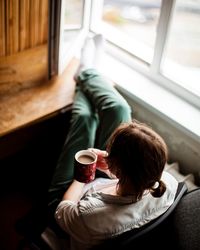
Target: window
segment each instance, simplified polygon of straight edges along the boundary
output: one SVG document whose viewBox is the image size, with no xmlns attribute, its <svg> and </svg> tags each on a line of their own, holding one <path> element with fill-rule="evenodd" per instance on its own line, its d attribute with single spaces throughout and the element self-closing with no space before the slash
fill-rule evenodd
<svg viewBox="0 0 200 250">
<path fill-rule="evenodd" d="M 83 1 L 79 0 L 64 0 L 64 29 L 66 30 L 75 29 L 73 30 L 80 29 L 81 29 L 82 25 L 83 15 Z"/>
<path fill-rule="evenodd" d="M 166 45 L 166 51 L 165 56 L 163 60 L 161 69 L 163 74 L 171 79 L 175 81 L 184 87 L 193 92 L 200 97 L 200 37 L 200 1 L 179 0 L 177 1 L 172 19 L 171 29 L 169 33 L 168 41 Z"/>
<path fill-rule="evenodd" d="M 91 30 L 96 33 L 103 33 L 107 40 L 113 45 L 121 49 L 134 59 L 134 63 L 129 64 L 159 84 L 174 92 L 199 108 L 200 106 L 200 85 L 199 81 L 200 71 L 200 30 L 199 26 L 200 20 L 200 0 L 151 0 L 134 0 L 130 1 L 126 0 L 93 0 Z"/>
<path fill-rule="evenodd" d="M 61 0 L 61 19 L 60 32 L 59 59 L 59 72 L 61 72 L 77 48 L 81 43 L 89 31 L 96 33 L 103 33 L 109 44 L 109 48 L 108 52 L 141 73 L 160 85 L 161 85 L 187 101 L 200 108 L 200 84 L 198 80 L 200 75 L 200 25 L 200 0 L 116 0 Z"/>
<path fill-rule="evenodd" d="M 60 16 L 59 14 L 60 22 L 60 31 L 58 60 L 58 74 L 62 73 L 64 69 L 76 51 L 77 48 L 80 47 L 88 31 L 89 27 L 89 20 L 91 4 L 91 0 L 60 0 Z"/>
<path fill-rule="evenodd" d="M 97 13 L 101 8 L 94 8 L 93 19 L 91 25 L 91 29 L 96 32 L 103 33 L 105 37 L 113 43 L 116 44 L 133 55 L 148 63 L 152 63 L 155 42 L 157 25 L 160 13 L 161 0 L 151 1 L 115 1 L 105 0 L 103 3 L 102 13 Z M 98 17 L 101 15 L 101 18 Z"/>
</svg>

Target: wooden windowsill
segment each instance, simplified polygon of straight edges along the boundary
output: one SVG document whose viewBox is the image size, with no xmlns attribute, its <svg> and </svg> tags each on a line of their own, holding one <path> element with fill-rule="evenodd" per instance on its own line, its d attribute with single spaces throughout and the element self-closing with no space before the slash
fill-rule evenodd
<svg viewBox="0 0 200 250">
<path fill-rule="evenodd" d="M 70 107 L 73 102 L 74 93 L 75 89 L 75 83 L 73 79 L 74 74 L 78 66 L 78 60 L 73 58 L 68 66 L 65 70 L 62 75 L 53 77 L 51 80 L 37 84 L 24 88 L 15 88 L 15 91 L 10 90 L 5 91 L 1 91 L 1 84 L 0 87 L 0 137 L 21 128 L 52 115 L 58 112 L 64 108 Z"/>
</svg>

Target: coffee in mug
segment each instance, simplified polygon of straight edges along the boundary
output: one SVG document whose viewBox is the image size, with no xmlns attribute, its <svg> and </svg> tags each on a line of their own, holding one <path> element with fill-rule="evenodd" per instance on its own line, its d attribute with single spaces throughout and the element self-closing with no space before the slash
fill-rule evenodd
<svg viewBox="0 0 200 250">
<path fill-rule="evenodd" d="M 95 177 L 96 167 L 97 155 L 94 153 L 88 150 L 80 150 L 82 151 L 78 151 L 75 155 L 75 179 L 81 182 L 87 183 L 92 181 Z"/>
</svg>

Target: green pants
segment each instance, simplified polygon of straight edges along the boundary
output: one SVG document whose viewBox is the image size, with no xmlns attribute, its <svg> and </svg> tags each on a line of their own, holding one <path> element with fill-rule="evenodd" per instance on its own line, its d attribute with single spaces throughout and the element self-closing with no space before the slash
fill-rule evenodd
<svg viewBox="0 0 200 250">
<path fill-rule="evenodd" d="M 107 141 L 109 137 L 114 130 L 120 123 L 130 121 L 131 119 L 131 110 L 128 104 L 125 100 L 109 82 L 105 80 L 103 76 L 99 75 L 97 71 L 93 69 L 89 69 L 79 74 L 77 85 L 72 112 L 69 131 L 62 151 L 55 170 L 49 190 L 50 199 L 61 199 L 67 187 L 73 178 L 74 170 L 74 156 L 77 151 L 91 147 L 95 147 L 100 149 L 105 150 Z"/>
</svg>

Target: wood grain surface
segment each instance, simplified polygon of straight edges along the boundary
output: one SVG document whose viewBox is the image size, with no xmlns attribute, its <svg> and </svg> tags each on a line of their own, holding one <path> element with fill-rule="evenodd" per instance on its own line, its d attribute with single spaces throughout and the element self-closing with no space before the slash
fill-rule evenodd
<svg viewBox="0 0 200 250">
<path fill-rule="evenodd" d="M 10 56 L 0 58 L 0 136 L 4 135 L 12 131 L 31 123 L 35 122 L 35 121 L 51 114 L 67 106 L 72 104 L 74 95 L 75 85 L 73 78 L 75 72 L 78 66 L 78 59 L 73 59 L 61 76 L 54 76 L 51 80 L 47 80 L 47 45 L 43 46 L 39 46 Z"/>
</svg>

